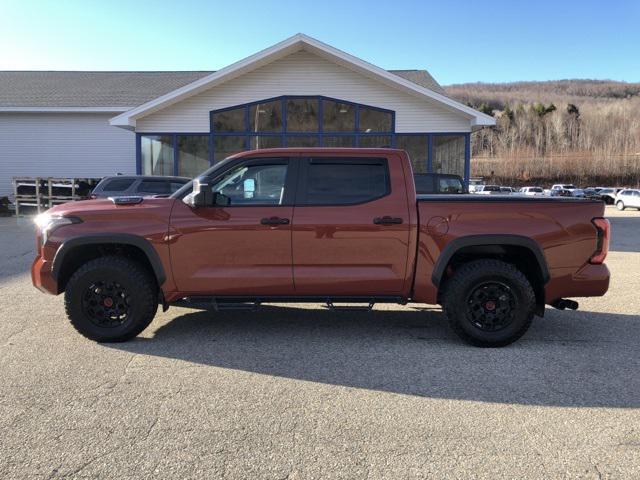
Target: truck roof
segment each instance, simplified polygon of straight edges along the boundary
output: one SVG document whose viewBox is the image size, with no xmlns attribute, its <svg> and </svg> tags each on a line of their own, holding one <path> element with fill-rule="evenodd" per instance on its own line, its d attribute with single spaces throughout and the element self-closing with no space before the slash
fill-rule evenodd
<svg viewBox="0 0 640 480">
<path fill-rule="evenodd" d="M 343 147 L 280 147 L 282 148 L 260 149 L 244 151 L 226 158 L 241 158 L 249 156 L 261 155 L 302 153 L 317 154 L 343 154 L 347 156 L 385 155 L 392 153 L 405 153 L 403 149 L 398 149 L 382 147 L 372 148 L 357 148 L 353 147 L 349 148 Z"/>
</svg>

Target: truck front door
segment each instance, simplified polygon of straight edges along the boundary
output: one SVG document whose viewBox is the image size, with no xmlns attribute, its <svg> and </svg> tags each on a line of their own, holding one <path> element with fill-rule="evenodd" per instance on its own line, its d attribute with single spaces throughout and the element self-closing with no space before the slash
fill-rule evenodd
<svg viewBox="0 0 640 480">
<path fill-rule="evenodd" d="M 402 295 L 407 273 L 410 226 L 406 183 L 400 159 L 392 156 L 388 158 L 337 157 L 301 158 L 293 223 L 292 239 L 295 291 L 299 295 L 324 296 L 331 295 L 335 296 Z"/>
<path fill-rule="evenodd" d="M 231 167 L 227 171 L 208 180 L 214 192 L 219 192 L 230 199 L 230 205 L 193 208 L 178 200 L 171 214 L 170 245 L 171 262 L 175 283 L 180 291 L 194 294 L 223 295 L 293 295 L 293 285 L 291 247 L 291 223 L 293 212 L 293 196 L 288 184 L 295 183 L 295 165 L 285 158 L 269 159 L 245 159 Z"/>
</svg>

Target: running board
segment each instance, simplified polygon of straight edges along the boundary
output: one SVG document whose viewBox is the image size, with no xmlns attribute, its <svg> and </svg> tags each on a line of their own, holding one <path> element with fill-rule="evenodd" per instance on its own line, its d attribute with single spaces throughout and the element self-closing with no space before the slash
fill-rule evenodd
<svg viewBox="0 0 640 480">
<path fill-rule="evenodd" d="M 261 297 L 239 296 L 189 296 L 171 303 L 171 305 L 189 308 L 204 309 L 212 308 L 218 311 L 228 311 L 232 310 L 243 311 L 256 311 L 264 303 L 324 303 L 329 310 L 334 311 L 371 311 L 375 303 L 392 303 L 406 305 L 407 298 L 391 296 L 373 297 L 364 297 L 358 296 L 348 297 L 332 296 L 328 297 L 312 296 L 268 296 Z M 341 305 L 343 304 L 366 304 L 364 305 Z"/>
<path fill-rule="evenodd" d="M 341 305 L 337 306 L 331 301 L 327 301 L 325 307 L 332 311 L 350 312 L 348 311 L 357 312 L 368 312 L 372 310 L 375 304 L 373 301 L 369 302 L 366 306 L 354 305 Z"/>
</svg>

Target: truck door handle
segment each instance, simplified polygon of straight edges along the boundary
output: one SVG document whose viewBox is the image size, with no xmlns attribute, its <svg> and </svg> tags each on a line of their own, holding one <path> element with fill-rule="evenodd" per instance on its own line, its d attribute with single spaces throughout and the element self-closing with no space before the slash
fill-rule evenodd
<svg viewBox="0 0 640 480">
<path fill-rule="evenodd" d="M 403 219 L 398 217 L 382 216 L 384 217 L 377 217 L 373 219 L 373 223 L 377 225 L 392 225 L 401 224 L 403 223 Z"/>
<path fill-rule="evenodd" d="M 275 217 L 263 218 L 261 219 L 260 223 L 263 225 L 286 225 L 290 223 L 290 219 L 286 218 Z"/>
</svg>

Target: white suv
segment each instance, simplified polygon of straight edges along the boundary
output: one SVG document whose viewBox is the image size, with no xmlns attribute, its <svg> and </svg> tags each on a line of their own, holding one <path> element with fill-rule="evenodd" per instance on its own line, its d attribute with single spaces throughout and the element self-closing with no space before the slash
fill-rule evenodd
<svg viewBox="0 0 640 480">
<path fill-rule="evenodd" d="M 544 191 L 541 187 L 533 186 L 527 186 L 529 187 L 524 187 L 520 188 L 519 193 L 529 196 L 539 196 L 544 195 Z"/>
<path fill-rule="evenodd" d="M 632 207 L 640 210 L 640 189 L 623 189 L 617 194 L 616 199 L 616 206 L 619 210 L 623 210 L 628 207 Z"/>
</svg>

